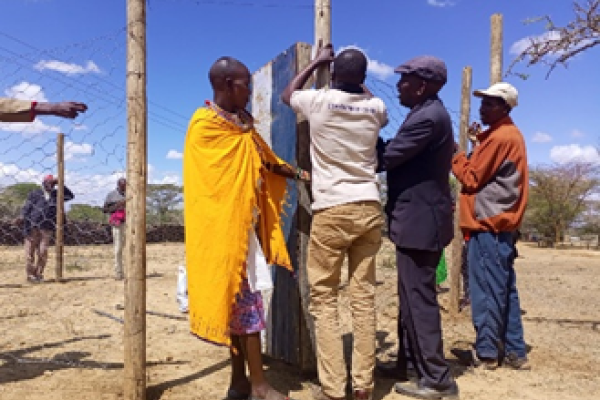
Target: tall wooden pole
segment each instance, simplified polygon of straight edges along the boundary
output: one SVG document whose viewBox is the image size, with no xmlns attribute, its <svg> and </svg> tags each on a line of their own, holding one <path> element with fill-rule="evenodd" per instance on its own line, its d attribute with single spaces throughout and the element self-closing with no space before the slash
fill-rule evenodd
<svg viewBox="0 0 600 400">
<path fill-rule="evenodd" d="M 65 210 L 64 197 L 64 134 L 59 133 L 57 137 L 57 177 L 58 181 L 57 194 L 56 234 L 55 243 L 56 263 L 55 270 L 56 280 L 61 281 L 63 277 L 63 262 L 64 240 L 64 215 Z"/>
<path fill-rule="evenodd" d="M 461 277 L 463 235 L 460 226 L 460 205 L 459 198 L 462 186 L 460 182 L 456 181 L 456 193 L 455 191 L 456 206 L 454 216 L 454 224 L 455 230 L 452 245 L 452 258 L 450 274 L 451 292 L 451 296 L 450 309 L 452 316 L 456 317 L 459 312 L 459 301 L 462 290 L 460 285 Z M 460 151 L 468 151 L 468 132 L 471 103 L 472 77 L 472 68 L 468 66 L 463 69 L 462 76 L 461 99 L 460 131 L 459 134 L 459 147 Z"/>
<path fill-rule="evenodd" d="M 310 184 L 297 181 L 298 195 L 297 225 L 299 230 L 298 241 L 298 263 L 299 267 L 298 282 L 301 302 L 300 335 L 300 370 L 306 376 L 316 376 L 317 367 L 316 362 L 316 343 L 314 323 L 309 311 L 310 299 L 310 290 L 307 273 L 308 248 L 312 218 Z M 302 115 L 297 114 L 297 147 L 296 158 L 298 167 L 308 171 L 313 171 L 310 157 L 310 140 L 308 120 Z M 297 73 L 305 68 L 311 61 L 311 55 L 312 45 L 297 44 Z M 303 89 L 311 88 L 315 81 L 309 80 Z"/>
<path fill-rule="evenodd" d="M 315 0 L 315 49 L 317 49 L 320 43 L 324 46 L 331 43 L 331 0 Z M 316 82 L 315 84 L 316 88 L 321 88 L 329 86 L 330 80 L 330 69 L 326 66 L 325 66 L 318 69 L 316 73 Z"/>
<path fill-rule="evenodd" d="M 125 320 L 124 357 L 125 371 L 124 394 L 126 400 L 146 400 L 146 238 L 146 216 L 147 142 L 146 54 L 146 19 L 145 0 L 127 0 L 127 7 L 127 111 L 128 126 L 127 139 L 127 191 L 126 210 L 127 214 L 125 258 Z"/>
<path fill-rule="evenodd" d="M 502 14 L 494 14 L 491 18 L 491 53 L 490 76 L 490 83 L 493 84 L 502 81 L 503 73 L 503 18 Z"/>
</svg>

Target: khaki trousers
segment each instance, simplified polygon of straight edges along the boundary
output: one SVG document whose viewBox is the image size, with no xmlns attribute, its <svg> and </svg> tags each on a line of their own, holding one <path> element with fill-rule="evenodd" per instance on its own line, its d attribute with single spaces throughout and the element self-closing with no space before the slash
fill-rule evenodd
<svg viewBox="0 0 600 400">
<path fill-rule="evenodd" d="M 338 318 L 338 293 L 341 277 L 341 269 L 345 256 L 348 255 L 349 295 L 353 328 L 352 381 L 354 390 L 359 389 L 372 390 L 374 385 L 373 373 L 375 364 L 376 328 L 375 303 L 375 257 L 381 245 L 381 232 L 383 221 L 381 206 L 377 201 L 366 201 L 341 205 L 315 212 L 312 224 L 308 253 L 307 272 L 310 289 L 310 312 L 315 321 L 318 373 L 323 392 L 330 397 L 344 398 L 346 393 L 347 371 L 344 359 L 342 338 Z"/>
<path fill-rule="evenodd" d="M 49 230 L 39 229 L 32 229 L 30 233 L 25 238 L 24 244 L 26 259 L 26 271 L 28 276 L 42 277 L 47 261 L 49 245 L 53 232 Z M 35 259 L 37 254 L 37 264 Z"/>
<path fill-rule="evenodd" d="M 113 241 L 115 260 L 115 265 L 114 270 L 116 279 L 124 279 L 123 256 L 123 252 L 125 245 L 125 225 L 124 223 L 119 226 L 113 226 L 112 229 Z"/>
</svg>

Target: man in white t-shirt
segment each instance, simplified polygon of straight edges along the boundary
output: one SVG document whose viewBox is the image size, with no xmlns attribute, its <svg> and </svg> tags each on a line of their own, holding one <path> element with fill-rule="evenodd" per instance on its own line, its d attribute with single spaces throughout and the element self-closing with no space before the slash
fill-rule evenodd
<svg viewBox="0 0 600 400">
<path fill-rule="evenodd" d="M 386 107 L 382 100 L 372 95 L 364 85 L 368 61 L 363 53 L 354 49 L 345 50 L 334 58 L 333 48 L 329 45 L 320 49 L 316 57 L 283 91 L 282 100 L 308 119 L 310 127 L 310 151 L 312 166 L 313 219 L 308 253 L 307 272 L 310 288 L 310 311 L 315 321 L 318 371 L 321 389 L 314 393 L 316 399 L 345 399 L 347 375 L 343 354 L 343 345 L 338 320 L 338 291 L 343 260 L 348 255 L 350 305 L 352 310 L 354 337 L 352 380 L 355 400 L 371 400 L 374 385 L 373 374 L 375 362 L 375 257 L 381 245 L 381 230 L 383 221 L 376 171 L 376 144 L 380 129 L 387 123 Z M 328 66 L 333 62 L 332 89 L 300 90 L 319 66 Z"/>
</svg>

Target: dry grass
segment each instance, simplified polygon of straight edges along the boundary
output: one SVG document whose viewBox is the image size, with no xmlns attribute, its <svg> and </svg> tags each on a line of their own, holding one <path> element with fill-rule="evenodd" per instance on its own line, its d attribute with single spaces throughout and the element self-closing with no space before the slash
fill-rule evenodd
<svg viewBox="0 0 600 400">
<path fill-rule="evenodd" d="M 122 399 L 123 327 L 119 322 L 92 312 L 97 310 L 123 319 L 123 283 L 112 279 L 112 246 L 91 246 L 85 248 L 68 246 L 65 257 L 66 283 L 25 284 L 22 248 L 2 248 L 0 260 L 0 395 L 1 400 Z M 491 372 L 454 369 L 464 399 L 515 400 L 600 399 L 600 312 L 600 253 L 592 251 L 541 249 L 522 244 L 520 251 L 523 257 L 517 260 L 518 279 L 523 308 L 528 311 L 524 318 L 526 341 L 531 347 L 532 372 L 519 372 L 503 369 Z M 153 316 L 147 316 L 148 399 L 222 399 L 229 377 L 227 350 L 200 342 L 189 334 L 187 322 Z M 177 315 L 175 295 L 177 266 L 184 262 L 184 248 L 180 244 L 148 245 L 148 284 L 147 301 L 149 310 Z M 386 242 L 379 257 L 378 283 L 378 322 L 380 358 L 387 359 L 395 347 L 396 283 L 393 246 Z M 310 400 L 306 384 L 292 367 L 272 361 L 268 367 L 268 376 L 280 390 L 288 391 L 295 399 Z M 468 313 L 453 321 L 443 312 L 446 350 L 455 345 L 465 345 L 473 340 L 473 332 Z M 392 381 L 382 380 L 377 382 L 376 400 L 402 398 L 391 392 Z M 344 330 L 351 331 L 345 294 L 342 290 L 340 309 Z M 51 254 L 46 276 L 52 278 L 55 257 Z M 449 298 L 443 294 L 440 302 L 445 306 Z"/>
</svg>

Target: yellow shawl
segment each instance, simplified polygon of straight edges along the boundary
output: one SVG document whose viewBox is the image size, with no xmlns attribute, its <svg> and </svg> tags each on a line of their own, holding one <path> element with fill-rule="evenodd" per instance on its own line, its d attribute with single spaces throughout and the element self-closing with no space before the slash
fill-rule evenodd
<svg viewBox="0 0 600 400">
<path fill-rule="evenodd" d="M 229 329 L 232 307 L 240 290 L 242 280 L 245 275 L 245 262 L 247 258 L 249 233 L 253 229 L 254 211 L 259 214 L 259 237 L 268 263 L 292 268 L 280 222 L 280 216 L 286 192 L 286 179 L 261 168 L 263 161 L 273 164 L 285 164 L 273 152 L 254 129 L 245 132 L 235 124 L 226 120 L 209 108 L 200 108 L 194 113 L 188 129 L 183 157 L 185 240 L 188 279 L 189 313 L 192 333 L 203 339 L 219 344 L 230 345 Z M 255 142 L 263 149 L 260 153 Z"/>
</svg>

